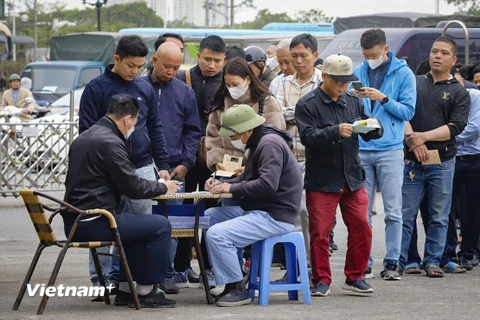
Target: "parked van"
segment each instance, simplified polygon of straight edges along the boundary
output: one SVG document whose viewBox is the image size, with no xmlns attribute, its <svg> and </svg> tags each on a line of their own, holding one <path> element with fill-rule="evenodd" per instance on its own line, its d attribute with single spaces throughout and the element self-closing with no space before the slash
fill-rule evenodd
<svg viewBox="0 0 480 320">
<path fill-rule="evenodd" d="M 32 86 L 31 91 L 38 105 L 43 106 L 48 105 L 73 90 L 87 85 L 90 81 L 103 73 L 105 69 L 105 63 L 97 61 L 96 62 L 88 61 L 51 61 L 49 62 L 35 62 L 27 64 L 22 72 L 21 77 L 29 77 L 32 81 Z"/>
<path fill-rule="evenodd" d="M 435 39 L 442 36 L 443 28 L 381 28 L 386 32 L 387 44 L 389 47 L 389 51 L 393 52 L 397 58 L 406 60 L 413 72 L 421 62 L 428 60 L 431 47 Z M 351 29 L 343 32 L 336 36 L 325 48 L 320 55 L 323 59 L 332 54 L 342 54 L 351 58 L 355 67 L 364 61 L 360 43 L 361 36 L 366 29 Z M 469 28 L 469 56 L 470 62 L 480 61 L 480 28 Z M 457 55 L 459 63 L 465 63 L 465 34 L 462 28 L 451 28 L 447 30 L 446 36 L 454 39 L 458 47 L 458 51 Z"/>
</svg>

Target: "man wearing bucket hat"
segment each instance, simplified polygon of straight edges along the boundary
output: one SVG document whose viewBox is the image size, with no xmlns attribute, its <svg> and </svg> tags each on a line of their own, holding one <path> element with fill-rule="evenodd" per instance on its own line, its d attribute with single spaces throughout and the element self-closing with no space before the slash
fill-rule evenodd
<svg viewBox="0 0 480 320">
<path fill-rule="evenodd" d="M 30 119 L 30 114 L 35 108 L 35 101 L 30 90 L 20 87 L 21 79 L 18 74 L 11 74 L 8 80 L 9 80 L 10 89 L 6 90 L 2 96 L 2 100 L 0 105 L 2 108 L 10 105 L 22 108 L 22 113 L 19 115 L 22 120 L 26 121 Z"/>
<path fill-rule="evenodd" d="M 305 147 L 306 163 L 305 184 L 307 205 L 310 221 L 310 241 L 313 289 L 312 296 L 327 296 L 330 292 L 329 287 L 332 281 L 329 259 L 329 234 L 334 222 L 337 207 L 339 204 L 348 232 L 348 247 L 344 273 L 347 278 L 342 289 L 358 293 L 372 293 L 373 289 L 364 279 L 364 271 L 367 266 L 372 240 L 372 231 L 368 223 L 368 197 L 365 186 L 365 172 L 360 162 L 358 136 L 361 129 L 353 124 L 356 120 L 366 119 L 361 100 L 347 90 L 349 82 L 358 80 L 353 73 L 352 59 L 342 55 L 331 55 L 324 60 L 321 85 L 303 97 L 296 105 L 295 115 L 302 143 Z M 377 126 L 363 127 L 361 135 L 364 141 L 381 137 L 383 130 L 379 122 L 375 121 Z"/>
<path fill-rule="evenodd" d="M 235 306 L 247 304 L 251 302 L 248 292 L 245 288 L 237 250 L 260 240 L 289 232 L 293 229 L 298 214 L 302 196 L 301 173 L 292 151 L 292 138 L 288 133 L 270 126 L 262 126 L 266 119 L 258 115 L 249 105 L 234 105 L 225 112 L 219 134 L 230 138 L 236 147 L 250 150 L 244 173 L 235 178 L 223 181 L 207 180 L 205 188 L 212 193 L 231 192 L 239 201 L 239 206 L 232 206 L 211 208 L 206 211 L 206 215 L 210 217 L 210 227 L 206 234 L 207 246 L 216 281 L 217 286 L 225 285 L 225 290 L 217 298 L 217 306 Z"/>
</svg>

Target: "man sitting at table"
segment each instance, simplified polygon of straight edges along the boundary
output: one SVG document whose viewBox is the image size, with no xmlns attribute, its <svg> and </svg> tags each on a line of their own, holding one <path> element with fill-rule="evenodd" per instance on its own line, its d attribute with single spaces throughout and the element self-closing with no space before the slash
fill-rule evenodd
<svg viewBox="0 0 480 320">
<path fill-rule="evenodd" d="M 156 284 L 163 282 L 164 274 L 168 261 L 170 247 L 171 223 L 162 215 L 141 215 L 122 212 L 121 195 L 134 199 L 148 199 L 165 193 L 170 194 L 175 193 L 178 188 L 178 181 L 159 182 L 139 178 L 135 173 L 135 167 L 130 161 L 125 146 L 125 141 L 133 131 L 138 119 L 139 107 L 137 98 L 124 94 L 111 96 L 106 115 L 86 131 L 77 137 L 70 147 L 69 156 L 69 164 L 66 180 L 65 201 L 80 209 L 102 208 L 113 213 L 115 218 L 133 279 L 137 283 L 136 289 L 141 307 L 149 308 L 170 307 L 175 306 L 175 301 L 165 298 L 163 294 L 157 292 Z M 113 241 L 114 237 L 106 216 L 96 215 L 82 218 L 73 237 L 72 241 Z M 115 305 L 128 305 L 133 307 L 133 298 L 122 267 L 120 265 L 120 281 L 118 294 L 115 299 Z M 61 212 L 64 222 L 65 233 L 68 236 L 78 215 L 65 209 Z"/>
<path fill-rule="evenodd" d="M 215 275 L 217 287 L 225 284 L 225 289 L 217 298 L 216 306 L 237 306 L 251 303 L 248 291 L 245 287 L 237 250 L 258 241 L 292 231 L 299 212 L 302 194 L 302 176 L 296 160 L 291 150 L 293 142 L 291 136 L 286 132 L 270 126 L 262 126 L 266 119 L 259 115 L 248 105 L 234 105 L 225 112 L 219 135 L 230 138 L 232 143 L 237 149 L 250 150 L 244 173 L 235 178 L 223 181 L 207 180 L 205 188 L 212 193 L 232 193 L 235 198 L 239 199 L 239 206 L 230 206 L 210 208 L 204 213 L 210 217 L 210 227 L 206 234 L 207 248 Z"/>
</svg>

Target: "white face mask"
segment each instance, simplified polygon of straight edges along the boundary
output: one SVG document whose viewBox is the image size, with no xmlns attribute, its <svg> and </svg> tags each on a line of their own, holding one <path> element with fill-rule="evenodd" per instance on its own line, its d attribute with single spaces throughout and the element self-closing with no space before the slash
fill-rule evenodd
<svg viewBox="0 0 480 320">
<path fill-rule="evenodd" d="M 240 98 L 241 97 L 246 93 L 248 89 L 248 84 L 246 87 L 246 80 L 247 80 L 246 78 L 242 86 L 236 87 L 227 88 L 229 92 L 231 97 L 235 100 Z"/>
<path fill-rule="evenodd" d="M 382 50 L 382 54 L 379 58 L 372 60 L 367 60 L 368 63 L 371 69 L 373 70 L 377 68 L 382 64 L 384 60 L 384 55 Z"/>
<path fill-rule="evenodd" d="M 237 140 L 232 140 L 231 142 L 233 146 L 237 149 L 241 150 L 245 150 L 246 144 L 245 145 L 242 141 L 243 137 L 244 134 L 242 134 L 241 138 Z"/>
<path fill-rule="evenodd" d="M 277 68 L 279 64 L 277 60 L 273 57 L 267 59 L 267 63 L 268 67 L 270 67 L 272 70 L 276 68 L 276 66 Z"/>
<path fill-rule="evenodd" d="M 134 131 L 135 130 L 135 126 L 132 126 L 129 130 L 128 128 L 126 135 L 125 134 L 125 139 L 128 140 L 128 139 Z"/>
</svg>

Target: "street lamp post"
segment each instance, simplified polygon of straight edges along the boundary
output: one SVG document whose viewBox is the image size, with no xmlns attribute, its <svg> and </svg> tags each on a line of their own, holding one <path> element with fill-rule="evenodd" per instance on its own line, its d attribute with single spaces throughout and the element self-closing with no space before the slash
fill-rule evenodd
<svg viewBox="0 0 480 320">
<path fill-rule="evenodd" d="M 97 30 L 100 31 L 101 31 L 101 23 L 100 8 L 104 5 L 106 5 L 108 0 L 101 0 L 103 1 L 98 0 L 94 3 L 87 2 L 86 0 L 83 0 L 83 4 L 85 5 L 89 4 L 87 5 L 95 6 L 97 9 L 97 26 L 98 26 Z"/>
</svg>

